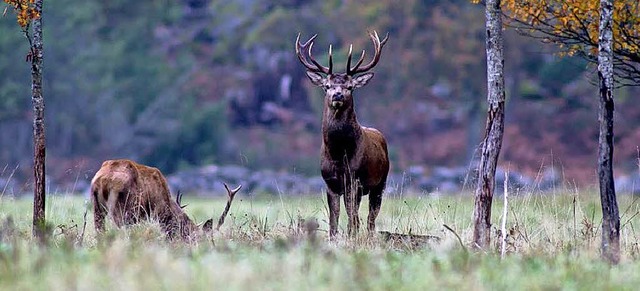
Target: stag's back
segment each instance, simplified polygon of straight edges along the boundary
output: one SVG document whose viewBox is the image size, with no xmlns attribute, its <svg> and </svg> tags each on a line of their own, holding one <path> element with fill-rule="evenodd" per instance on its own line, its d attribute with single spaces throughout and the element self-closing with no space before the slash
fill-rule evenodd
<svg viewBox="0 0 640 291">
<path fill-rule="evenodd" d="M 95 203 L 107 209 L 118 226 L 125 224 L 135 223 L 138 217 L 133 212 L 140 212 L 142 199 L 138 179 L 137 164 L 127 160 L 108 160 L 103 163 L 101 167 L 93 178 L 91 184 L 92 195 Z"/>
<path fill-rule="evenodd" d="M 172 225 L 183 228 L 192 228 L 196 225 L 190 220 L 180 207 L 171 197 L 167 182 L 161 172 L 156 168 L 139 164 L 129 160 L 106 160 L 92 180 L 91 190 L 94 198 L 94 202 L 105 207 L 117 226 L 135 223 L 142 219 L 156 218 L 162 225 Z"/>
</svg>

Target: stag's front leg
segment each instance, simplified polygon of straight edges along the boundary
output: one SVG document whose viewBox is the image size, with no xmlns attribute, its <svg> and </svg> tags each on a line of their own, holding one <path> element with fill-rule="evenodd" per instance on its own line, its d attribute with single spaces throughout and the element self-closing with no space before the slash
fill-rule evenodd
<svg viewBox="0 0 640 291">
<path fill-rule="evenodd" d="M 349 236 L 355 236 L 359 230 L 360 222 L 358 213 L 361 200 L 361 193 L 362 189 L 354 185 L 351 187 L 347 188 L 345 192 L 344 199 L 345 207 L 347 211 L 348 219 L 348 232 Z"/>
<path fill-rule="evenodd" d="M 331 240 L 337 235 L 339 215 L 340 213 L 340 202 L 339 195 L 328 188 L 327 193 L 327 197 L 329 212 L 329 221 L 330 229 L 329 233 Z"/>
</svg>

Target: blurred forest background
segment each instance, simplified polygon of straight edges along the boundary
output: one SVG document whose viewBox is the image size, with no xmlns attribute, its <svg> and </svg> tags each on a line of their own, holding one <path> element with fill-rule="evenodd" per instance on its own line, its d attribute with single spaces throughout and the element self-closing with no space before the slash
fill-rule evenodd
<svg viewBox="0 0 640 291">
<path fill-rule="evenodd" d="M 294 41 L 299 31 L 304 39 L 318 33 L 314 56 L 326 62 L 327 47 L 332 43 L 339 70 L 344 68 L 349 43 L 357 50 L 365 49 L 371 54 L 372 46 L 366 32 L 372 30 L 391 35 L 371 83 L 355 92 L 359 121 L 382 130 L 390 145 L 393 172 L 402 172 L 415 165 L 431 168 L 469 166 L 484 133 L 486 84 L 484 8 L 464 0 L 402 1 L 300 0 L 222 0 L 82 1 L 58 0 L 45 3 L 44 22 L 45 52 L 44 82 L 47 134 L 47 175 L 56 181 L 90 179 L 104 159 L 128 158 L 159 167 L 166 174 L 210 163 L 240 165 L 253 169 L 283 170 L 308 175 L 318 175 L 322 92 L 309 83 L 294 53 Z M 577 57 L 559 57 L 553 47 L 506 29 L 505 34 L 507 101 L 505 139 L 500 164 L 531 176 L 550 166 L 562 171 L 564 180 L 582 186 L 596 185 L 597 97 L 593 67 Z M 27 182 L 32 179 L 32 127 L 29 65 L 24 61 L 28 45 L 13 17 L 0 17 L 0 163 L 1 175 Z M 637 87 L 624 87 L 616 90 L 616 173 L 638 173 L 640 106 L 634 106 L 640 91 Z"/>
</svg>

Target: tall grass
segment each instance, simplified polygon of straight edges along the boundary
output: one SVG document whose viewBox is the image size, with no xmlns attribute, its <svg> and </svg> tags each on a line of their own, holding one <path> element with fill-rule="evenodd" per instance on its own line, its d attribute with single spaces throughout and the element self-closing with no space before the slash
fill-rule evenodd
<svg viewBox="0 0 640 291">
<path fill-rule="evenodd" d="M 441 239 L 426 244 L 386 241 L 382 236 L 368 237 L 364 228 L 357 238 L 340 237 L 330 242 L 326 233 L 328 229 L 326 201 L 320 196 L 269 200 L 238 196 L 221 231 L 191 244 L 166 241 L 157 224 L 152 222 L 121 229 L 108 225 L 108 232 L 98 240 L 93 229 L 93 213 L 88 211 L 86 232 L 82 232 L 84 211 L 89 207 L 81 197 L 49 196 L 47 202 L 47 220 L 52 224 L 50 241 L 44 246 L 31 239 L 31 200 L 3 196 L 0 200 L 0 290 L 178 290 L 193 289 L 236 290 L 256 289 L 264 290 L 301 289 L 336 290 L 387 290 L 392 289 L 405 290 L 449 288 L 481 290 L 487 289 L 634 289 L 640 282 L 640 264 L 638 260 L 638 230 L 640 207 L 633 196 L 620 196 L 622 264 L 611 267 L 599 259 L 600 227 L 601 214 L 598 199 L 593 192 L 577 192 L 564 194 L 510 196 L 507 223 L 507 257 L 500 259 L 498 232 L 502 203 L 495 203 L 492 212 L 494 246 L 485 252 L 469 253 L 462 248 L 453 233 L 444 228 L 445 224 L 461 236 L 463 242 L 470 242 L 473 199 L 467 195 L 434 197 L 386 197 L 376 228 L 394 233 L 437 236 Z M 225 200 L 185 199 L 186 211 L 198 222 L 218 216 L 224 206 Z M 318 220 L 318 240 L 312 240 L 304 227 L 305 221 Z M 346 233 L 346 215 L 343 207 L 340 221 L 341 233 Z M 361 213 L 365 217 L 368 202 L 365 197 Z"/>
</svg>

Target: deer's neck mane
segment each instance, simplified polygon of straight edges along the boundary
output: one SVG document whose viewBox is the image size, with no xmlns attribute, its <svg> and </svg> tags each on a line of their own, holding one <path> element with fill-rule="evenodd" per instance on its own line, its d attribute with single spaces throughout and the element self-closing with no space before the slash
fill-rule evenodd
<svg viewBox="0 0 640 291">
<path fill-rule="evenodd" d="M 357 146 L 361 139 L 363 134 L 362 129 L 358 122 L 353 108 L 353 104 L 350 105 L 340 110 L 336 111 L 325 105 L 322 125 L 323 141 L 326 150 L 334 160 L 339 160 L 343 159 L 345 155 L 351 158 L 357 150 Z"/>
</svg>

